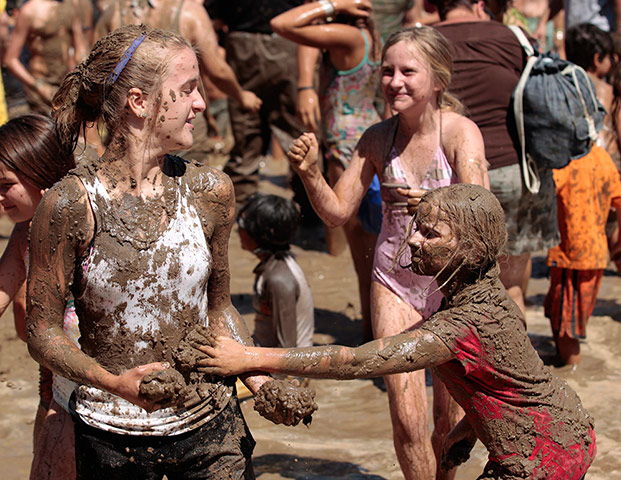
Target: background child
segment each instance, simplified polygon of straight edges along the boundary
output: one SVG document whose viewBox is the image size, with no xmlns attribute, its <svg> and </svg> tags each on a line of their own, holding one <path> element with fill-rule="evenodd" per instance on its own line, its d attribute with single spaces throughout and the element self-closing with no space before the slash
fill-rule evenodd
<svg viewBox="0 0 621 480">
<path fill-rule="evenodd" d="M 589 154 L 579 159 L 571 161 L 564 169 L 554 170 L 554 179 L 556 184 L 559 225 L 561 244 L 549 250 L 547 263 L 550 267 L 551 284 L 545 302 L 545 314 L 550 320 L 560 362 L 564 364 L 578 364 L 580 360 L 580 339 L 586 338 L 586 324 L 594 308 L 602 277 L 608 261 L 608 249 L 605 228 L 611 206 L 616 209 L 617 221 L 621 220 L 621 182 L 617 170 L 608 152 L 595 145 Z M 617 237 L 617 244 L 611 246 L 611 252 L 618 252 L 621 245 Z M 621 264 L 618 260 L 617 267 Z"/>
<path fill-rule="evenodd" d="M 290 250 L 290 243 L 298 227 L 300 216 L 295 203 L 288 199 L 274 195 L 253 194 L 238 214 L 239 233 L 243 248 L 253 253 L 261 260 L 254 270 L 255 275 L 253 306 L 256 313 L 255 322 L 254 339 L 257 344 L 266 347 L 305 347 L 313 345 L 314 315 L 312 295 L 304 274 Z"/>
<path fill-rule="evenodd" d="M 211 358 L 199 362 L 206 373 L 226 375 L 257 369 L 303 376 L 344 379 L 363 378 L 422 369 L 430 366 L 465 412 L 465 417 L 451 432 L 444 443 L 442 465 L 448 469 L 466 460 L 478 437 L 489 451 L 489 461 L 478 480 L 511 479 L 581 480 L 595 457 L 596 449 L 592 421 L 575 392 L 544 365 L 525 332 L 520 309 L 511 299 L 499 279 L 497 259 L 507 239 L 502 208 L 494 195 L 481 186 L 457 184 L 427 192 L 422 198 L 415 218 L 417 231 L 408 241 L 412 255 L 411 269 L 418 274 L 435 276 L 445 297 L 442 308 L 419 327 L 396 336 L 379 339 L 357 348 L 326 346 L 301 349 L 264 349 L 241 346 L 229 338 L 219 337 L 216 347 L 199 347 Z"/>
</svg>

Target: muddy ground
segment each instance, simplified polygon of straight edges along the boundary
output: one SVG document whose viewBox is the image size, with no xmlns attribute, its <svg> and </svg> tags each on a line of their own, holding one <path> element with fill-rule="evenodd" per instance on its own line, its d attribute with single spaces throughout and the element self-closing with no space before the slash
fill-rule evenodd
<svg viewBox="0 0 621 480">
<path fill-rule="evenodd" d="M 273 425 L 253 411 L 252 399 L 243 402 L 242 409 L 257 443 L 253 460 L 257 477 L 266 480 L 291 478 L 300 479 L 402 479 L 393 449 L 386 395 L 380 381 L 365 380 L 341 382 L 330 380 L 312 380 L 319 408 L 311 426 L 286 427 Z M 580 395 L 584 405 L 595 418 L 598 449 L 597 457 L 587 476 L 588 480 L 607 480 L 621 478 L 621 352 L 621 278 L 611 269 L 605 275 L 595 311 L 588 328 L 588 340 L 582 345 L 583 363 L 579 370 L 555 369 Z M 38 400 L 36 363 L 28 356 L 25 345 L 15 336 L 11 311 L 7 311 L 0 321 L 0 462 L 3 480 L 27 479 L 31 457 L 31 435 L 34 415 Z M 299 262 L 307 276 L 313 292 L 316 311 L 315 344 L 336 342 L 355 346 L 361 339 L 361 325 L 355 276 L 348 253 L 333 257 L 319 250 L 322 242 L 309 242 L 320 231 L 308 230 L 299 235 L 306 247 L 314 243 L 315 249 L 293 247 Z M 543 315 L 543 299 L 548 286 L 542 254 L 535 257 L 533 276 L 529 285 L 527 318 L 529 335 L 542 356 L 549 360 L 554 352 L 548 322 Z M 238 236 L 234 230 L 230 245 L 233 301 L 252 329 L 251 295 L 253 278 L 252 270 L 258 261 L 249 253 L 241 250 Z M 286 167 L 283 162 L 269 162 L 264 169 L 263 191 L 287 195 L 284 189 Z M 471 459 L 458 471 L 457 480 L 473 480 L 479 475 L 486 460 L 486 451 L 478 442 Z M 11 228 L 7 219 L 0 219 L 0 234 L 7 236 Z M 1 239 L 0 250 L 4 249 L 7 239 Z"/>
</svg>

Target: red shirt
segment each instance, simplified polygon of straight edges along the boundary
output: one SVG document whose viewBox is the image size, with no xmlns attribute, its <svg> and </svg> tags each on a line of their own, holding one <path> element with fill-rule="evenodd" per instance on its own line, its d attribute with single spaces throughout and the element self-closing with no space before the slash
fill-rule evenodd
<svg viewBox="0 0 621 480">
<path fill-rule="evenodd" d="M 580 480 L 592 462 L 596 451 L 590 415 L 582 406 L 577 394 L 561 379 L 553 375 L 543 363 L 531 343 L 520 320 L 521 313 L 496 276 L 491 275 L 466 289 L 421 326 L 440 338 L 455 355 L 456 359 L 435 367 L 435 371 L 457 402 L 461 405 L 478 437 L 489 451 L 489 460 L 504 473 L 503 479 L 520 478 L 556 480 Z"/>
</svg>

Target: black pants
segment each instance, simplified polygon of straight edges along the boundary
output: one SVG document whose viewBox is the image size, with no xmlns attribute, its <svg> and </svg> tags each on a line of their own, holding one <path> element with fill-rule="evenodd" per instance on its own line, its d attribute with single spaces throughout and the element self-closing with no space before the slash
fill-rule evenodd
<svg viewBox="0 0 621 480">
<path fill-rule="evenodd" d="M 75 424 L 75 438 L 77 479 L 90 480 L 126 480 L 161 480 L 165 474 L 168 480 L 193 479 L 254 479 L 251 457 L 255 444 L 242 415 L 237 398 L 234 397 L 222 412 L 203 426 L 180 435 L 164 436 L 140 436 L 115 434 L 91 427 L 79 419 Z"/>
</svg>

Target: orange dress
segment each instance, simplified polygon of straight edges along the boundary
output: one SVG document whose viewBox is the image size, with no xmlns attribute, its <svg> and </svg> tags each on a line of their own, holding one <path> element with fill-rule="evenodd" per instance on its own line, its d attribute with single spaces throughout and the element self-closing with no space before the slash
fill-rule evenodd
<svg viewBox="0 0 621 480">
<path fill-rule="evenodd" d="M 600 147 L 594 146 L 589 154 L 579 159 L 571 161 L 567 167 L 553 171 L 557 192 L 558 215 L 561 244 L 549 250 L 547 262 L 549 266 L 581 270 L 596 269 L 605 269 L 608 261 L 608 249 L 605 231 L 605 226 L 611 207 L 621 209 L 621 182 L 618 171 L 608 153 Z"/>
<path fill-rule="evenodd" d="M 608 249 L 605 231 L 605 225 L 611 207 L 621 209 L 621 182 L 618 171 L 608 153 L 600 147 L 594 146 L 589 154 L 571 162 L 567 167 L 553 171 L 556 186 L 559 224 L 561 244 L 549 250 L 547 262 L 551 269 L 551 285 L 545 301 L 545 314 L 550 320 L 555 337 L 585 338 L 587 322 L 594 308 L 604 269 L 608 260 Z"/>
</svg>

